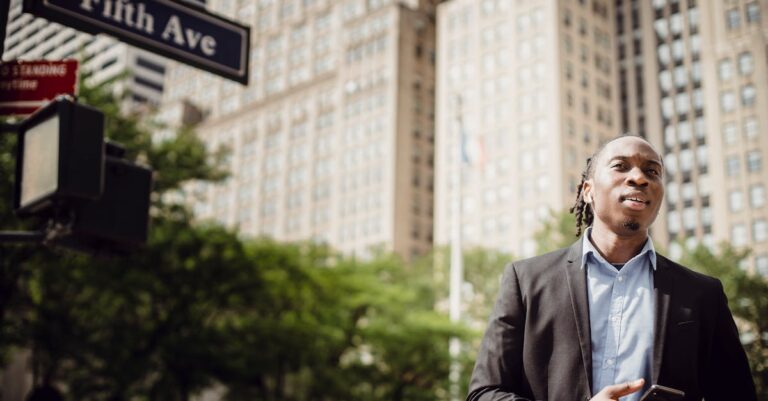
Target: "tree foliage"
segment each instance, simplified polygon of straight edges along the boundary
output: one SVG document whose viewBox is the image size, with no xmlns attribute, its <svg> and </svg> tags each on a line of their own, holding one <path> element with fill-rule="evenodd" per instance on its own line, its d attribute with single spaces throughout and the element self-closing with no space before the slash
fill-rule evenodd
<svg viewBox="0 0 768 401">
<path fill-rule="evenodd" d="M 191 180 L 218 181 L 227 176 L 220 163 L 224 153 L 210 153 L 190 128 L 160 142 L 151 137 L 153 125 L 122 113 L 107 88 L 82 86 L 79 100 L 101 109 L 107 117 L 106 136 L 126 146 L 128 158 L 151 165 L 156 171 L 150 234 L 147 246 L 126 256 L 109 258 L 73 253 L 65 250 L 1 245 L 0 287 L 0 350 L 31 348 L 36 384 L 53 384 L 66 391 L 66 399 L 99 401 L 142 400 L 184 401 L 206 389 L 220 388 L 226 400 L 439 400 L 447 398 L 449 360 L 447 343 L 452 336 L 467 338 L 472 334 L 433 309 L 437 299 L 429 272 L 406 266 L 399 258 L 383 255 L 367 263 L 340 256 L 326 247 L 313 244 L 279 244 L 267 239 L 243 240 L 231 229 L 194 223 L 193 215 L 171 195 Z M 7 196 L 11 187 L 13 137 L 0 137 L 0 191 Z M 12 217 L 7 197 L 0 209 L 4 229 L 22 224 Z"/>
<path fill-rule="evenodd" d="M 737 267 L 751 252 L 737 250 L 724 242 L 716 254 L 704 246 L 700 245 L 693 249 L 686 249 L 680 262 L 705 274 L 718 278 L 722 283 L 729 302 L 729 306 L 736 320 L 748 358 L 760 399 L 768 399 L 768 282 L 762 277 L 747 272 Z"/>
<path fill-rule="evenodd" d="M 577 240 L 576 233 L 576 220 L 574 215 L 566 210 L 558 212 L 550 210 L 549 218 L 544 220 L 540 229 L 534 233 L 534 239 L 536 243 L 537 253 L 541 254 L 567 247 Z"/>
</svg>

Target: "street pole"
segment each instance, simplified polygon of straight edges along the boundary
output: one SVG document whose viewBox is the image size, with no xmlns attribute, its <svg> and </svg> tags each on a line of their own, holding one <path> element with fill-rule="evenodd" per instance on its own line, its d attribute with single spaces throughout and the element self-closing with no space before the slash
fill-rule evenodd
<svg viewBox="0 0 768 401">
<path fill-rule="evenodd" d="M 449 313 L 451 322 L 458 323 L 461 318 L 461 284 L 463 280 L 462 239 L 462 232 L 461 227 L 462 217 L 463 155 L 462 145 L 464 138 L 464 131 L 462 113 L 462 98 L 459 94 L 456 98 L 456 132 L 457 144 L 455 148 L 456 156 L 453 168 L 456 179 L 453 188 L 452 210 L 450 274 L 449 289 Z M 461 350 L 461 344 L 458 338 L 452 337 L 449 344 L 449 350 L 451 358 L 450 373 L 450 395 L 452 401 L 460 400 L 459 391 L 459 386 L 461 371 L 459 357 Z"/>
</svg>

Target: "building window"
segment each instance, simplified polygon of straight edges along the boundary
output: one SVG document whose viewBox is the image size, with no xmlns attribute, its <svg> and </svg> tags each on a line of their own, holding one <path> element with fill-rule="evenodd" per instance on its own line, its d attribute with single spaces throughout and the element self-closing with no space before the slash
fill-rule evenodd
<svg viewBox="0 0 768 401">
<path fill-rule="evenodd" d="M 727 157 L 726 162 L 726 174 L 730 177 L 734 177 L 739 175 L 739 160 L 738 156 L 732 155 Z"/>
<path fill-rule="evenodd" d="M 656 20 L 654 24 L 655 30 L 659 38 L 663 40 L 666 39 L 668 33 L 667 20 L 665 19 L 658 19 L 660 20 Z"/>
<path fill-rule="evenodd" d="M 739 247 L 746 245 L 748 240 L 748 235 L 746 227 L 744 224 L 736 224 L 731 227 L 731 241 L 734 246 Z"/>
<path fill-rule="evenodd" d="M 768 224 L 765 219 L 757 219 L 753 221 L 752 227 L 753 235 L 753 240 L 756 242 L 762 242 L 768 239 Z"/>
<path fill-rule="evenodd" d="M 686 86 L 687 82 L 687 77 L 686 70 L 684 66 L 679 66 L 674 69 L 674 77 L 675 85 L 679 88 L 683 88 Z M 680 94 L 678 94 L 679 98 Z"/>
<path fill-rule="evenodd" d="M 736 99 L 735 95 L 733 91 L 725 91 L 720 93 L 720 104 L 722 112 L 730 112 L 734 110 L 736 105 Z"/>
<path fill-rule="evenodd" d="M 768 254 L 764 254 L 756 256 L 755 261 L 755 265 L 757 272 L 761 275 L 765 277 L 768 277 Z"/>
<path fill-rule="evenodd" d="M 678 35 L 682 33 L 683 27 L 683 20 L 681 14 L 677 13 L 675 13 L 669 17 L 670 26 L 670 30 L 673 35 Z"/>
<path fill-rule="evenodd" d="M 697 156 L 698 167 L 701 169 L 706 169 L 708 162 L 709 159 L 707 149 L 708 151 L 706 144 L 702 145 L 699 145 L 696 150 Z"/>
<path fill-rule="evenodd" d="M 703 197 L 708 196 L 712 193 L 712 188 L 710 180 L 708 174 L 699 174 L 699 178 L 697 183 L 699 195 Z"/>
<path fill-rule="evenodd" d="M 722 133 L 724 142 L 727 144 L 733 144 L 737 141 L 738 137 L 738 131 L 737 124 L 733 122 L 729 122 L 724 124 L 723 123 Z"/>
<path fill-rule="evenodd" d="M 740 25 L 740 15 L 738 9 L 734 8 L 726 11 L 726 25 L 729 30 L 738 29 Z"/>
<path fill-rule="evenodd" d="M 738 190 L 734 190 L 729 192 L 729 210 L 732 212 L 740 212 L 743 208 L 743 193 Z"/>
<path fill-rule="evenodd" d="M 691 171 L 694 163 L 694 159 L 692 150 L 690 149 L 685 149 L 680 152 L 680 171 L 687 172 Z"/>
<path fill-rule="evenodd" d="M 659 81 L 662 91 L 670 91 L 672 88 L 672 79 L 671 72 L 668 70 L 662 70 L 659 74 Z"/>
<path fill-rule="evenodd" d="M 760 22 L 760 10 L 759 5 L 757 1 L 754 1 L 746 4 L 746 8 L 747 22 L 751 24 Z"/>
<path fill-rule="evenodd" d="M 701 82 L 702 73 L 701 69 L 701 65 L 699 61 L 694 61 L 691 65 L 691 78 L 694 84 Z"/>
<path fill-rule="evenodd" d="M 572 19 L 570 10 L 566 8 L 566 9 L 563 10 L 563 23 L 565 27 L 570 27 L 572 23 Z"/>
<path fill-rule="evenodd" d="M 719 77 L 721 81 L 726 81 L 730 80 L 733 76 L 733 67 L 732 63 L 730 59 L 723 59 L 719 61 L 718 66 Z"/>
<path fill-rule="evenodd" d="M 663 44 L 659 46 L 658 45 L 657 52 L 659 61 L 662 65 L 667 64 L 669 63 L 671 59 L 671 55 L 669 46 L 667 44 Z"/>
<path fill-rule="evenodd" d="M 580 35 L 585 36 L 588 34 L 588 27 L 587 22 L 584 18 L 580 18 L 579 21 L 579 31 Z"/>
<path fill-rule="evenodd" d="M 744 133 L 745 137 L 749 140 L 757 138 L 759 134 L 759 130 L 757 118 L 753 117 L 746 117 L 743 122 Z"/>
<path fill-rule="evenodd" d="M 669 119 L 674 115 L 674 105 L 673 101 L 671 97 L 663 97 L 661 103 L 661 108 L 662 114 L 664 118 Z"/>
<path fill-rule="evenodd" d="M 748 84 L 741 88 L 741 102 L 744 107 L 750 107 L 755 105 L 756 90 L 752 84 Z"/>
<path fill-rule="evenodd" d="M 683 92 L 677 94 L 675 99 L 677 112 L 678 114 L 683 115 L 687 114 L 690 108 L 690 100 L 687 92 Z"/>
<path fill-rule="evenodd" d="M 669 153 L 664 157 L 664 161 L 665 167 L 667 171 L 670 175 L 672 175 L 676 174 L 677 170 L 677 155 L 674 153 Z"/>
<path fill-rule="evenodd" d="M 751 151 L 747 153 L 747 168 L 749 172 L 757 172 L 761 171 L 762 159 L 760 151 Z"/>
<path fill-rule="evenodd" d="M 161 83 L 157 83 L 153 81 L 137 76 L 138 77 L 134 77 L 134 82 L 138 85 L 153 89 L 159 92 L 163 92 L 163 86 Z"/>
<path fill-rule="evenodd" d="M 682 61 L 685 53 L 685 46 L 682 40 L 680 39 L 676 39 L 672 44 L 672 55 L 675 61 Z"/>
<path fill-rule="evenodd" d="M 704 102 L 703 93 L 701 89 L 699 88 L 700 89 L 695 89 L 692 94 L 693 99 L 693 103 L 695 110 L 703 110 L 704 106 Z"/>
<path fill-rule="evenodd" d="M 670 205 L 676 205 L 680 197 L 679 194 L 678 185 L 676 181 L 671 181 L 667 186 L 665 193 L 667 200 Z"/>
<path fill-rule="evenodd" d="M 691 182 L 687 182 L 689 183 L 684 183 L 681 187 L 681 194 L 683 201 L 692 201 L 696 195 L 696 190 L 694 186 Z M 683 215 L 685 221 L 685 214 L 684 216 Z"/>
<path fill-rule="evenodd" d="M 668 148 L 672 148 L 675 144 L 677 142 L 676 137 L 675 126 L 673 125 L 667 125 L 664 130 L 664 134 L 665 144 Z"/>
<path fill-rule="evenodd" d="M 677 211 L 670 211 L 667 215 L 667 223 L 668 231 L 673 234 L 679 232 L 680 228 L 680 221 L 679 216 Z"/>
<path fill-rule="evenodd" d="M 690 32 L 695 32 L 699 25 L 699 10 L 693 6 L 696 5 L 690 0 L 689 5 L 688 16 L 689 26 Z"/>
<path fill-rule="evenodd" d="M 682 217 L 683 221 L 683 225 L 686 230 L 694 230 L 699 219 L 697 217 L 697 209 L 690 207 L 692 208 L 687 208 L 683 210 L 683 214 Z"/>
<path fill-rule="evenodd" d="M 699 35 L 695 34 L 696 35 L 691 35 L 689 38 L 691 53 L 696 58 L 695 56 L 699 55 L 701 52 L 701 39 Z"/>
<path fill-rule="evenodd" d="M 754 69 L 754 62 L 752 54 L 749 52 L 742 52 L 739 56 L 739 71 L 741 75 L 748 75 L 752 73 Z"/>
<path fill-rule="evenodd" d="M 695 121 L 694 122 L 694 131 L 695 137 L 699 139 L 703 139 L 706 138 L 706 134 L 707 132 L 705 123 L 703 117 L 697 117 Z"/>
<path fill-rule="evenodd" d="M 753 208 L 762 208 L 765 204 L 765 200 L 766 196 L 765 192 L 765 188 L 761 183 L 756 185 L 752 185 L 749 190 L 750 202 L 750 206 Z"/>
</svg>

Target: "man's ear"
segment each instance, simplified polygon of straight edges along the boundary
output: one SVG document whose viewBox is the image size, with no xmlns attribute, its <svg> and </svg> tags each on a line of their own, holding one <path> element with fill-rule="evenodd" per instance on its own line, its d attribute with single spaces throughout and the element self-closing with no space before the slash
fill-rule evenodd
<svg viewBox="0 0 768 401">
<path fill-rule="evenodd" d="M 592 180 L 591 178 L 585 181 L 584 181 L 582 189 L 582 195 L 584 202 L 590 205 L 591 206 L 593 202 L 593 194 L 592 190 L 593 190 Z"/>
</svg>

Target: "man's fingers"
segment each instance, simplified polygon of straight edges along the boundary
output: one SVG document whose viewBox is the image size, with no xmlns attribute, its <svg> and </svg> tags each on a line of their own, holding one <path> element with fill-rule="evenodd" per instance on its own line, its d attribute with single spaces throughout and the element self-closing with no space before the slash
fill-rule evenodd
<svg viewBox="0 0 768 401">
<path fill-rule="evenodd" d="M 639 379 L 634 381 L 624 383 L 620 383 L 608 386 L 604 388 L 601 392 L 603 392 L 611 398 L 616 398 L 624 396 L 641 390 L 644 384 L 644 379 Z"/>
</svg>

